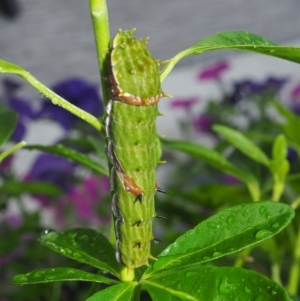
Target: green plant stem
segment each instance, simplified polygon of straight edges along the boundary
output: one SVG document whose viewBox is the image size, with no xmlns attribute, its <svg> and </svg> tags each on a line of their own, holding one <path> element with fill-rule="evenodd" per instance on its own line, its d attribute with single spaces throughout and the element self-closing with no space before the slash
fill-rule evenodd
<svg viewBox="0 0 300 301">
<path fill-rule="evenodd" d="M 273 189 L 272 200 L 278 202 L 280 199 L 284 189 L 285 183 L 283 182 L 275 182 L 274 187 L 273 185 Z"/>
<path fill-rule="evenodd" d="M 271 266 L 272 280 L 276 282 L 281 285 L 281 279 L 280 275 L 281 271 L 281 266 L 279 262 L 277 261 L 273 261 Z"/>
<path fill-rule="evenodd" d="M 288 283 L 287 288 L 288 293 L 292 295 L 292 296 L 297 294 L 298 290 L 300 273 L 300 226 L 299 228 L 297 236 L 294 247 L 294 250 L 293 259 L 290 271 Z"/>
<path fill-rule="evenodd" d="M 15 74 L 23 78 L 31 85 L 37 90 L 39 91 L 42 97 L 46 97 L 50 99 L 54 105 L 57 105 L 90 124 L 98 130 L 101 130 L 102 125 L 97 118 L 85 111 L 77 107 L 55 93 L 36 79 L 35 77 L 21 67 L 13 64 L 9 62 L 2 61 L 0 60 L 1 65 L 4 67 L 0 69 L 0 73 L 8 73 Z M 5 71 L 1 72 L 2 69 Z"/>
<path fill-rule="evenodd" d="M 14 152 L 26 145 L 26 142 L 24 141 L 22 141 L 12 147 L 8 149 L 2 153 L 0 155 L 0 162 Z"/>
<path fill-rule="evenodd" d="M 102 87 L 102 93 L 103 101 L 104 105 L 107 105 L 109 99 L 108 92 L 108 86 L 107 81 L 109 73 L 108 72 L 108 68 L 107 59 L 109 47 L 110 39 L 109 27 L 108 16 L 107 8 L 105 0 L 90 0 L 90 9 L 94 33 L 98 61 L 100 72 L 101 81 Z"/>
</svg>

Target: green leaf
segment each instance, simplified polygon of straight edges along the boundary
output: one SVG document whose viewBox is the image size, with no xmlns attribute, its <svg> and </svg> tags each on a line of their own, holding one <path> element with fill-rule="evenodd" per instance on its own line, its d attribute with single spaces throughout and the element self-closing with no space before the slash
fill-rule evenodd
<svg viewBox="0 0 300 301">
<path fill-rule="evenodd" d="M 18 196 L 24 193 L 31 194 L 40 194 L 55 197 L 62 195 L 63 191 L 58 187 L 54 185 L 43 182 L 19 182 L 8 180 L 7 179 L 0 187 L 0 192 L 3 193 L 7 193 L 14 196 Z"/>
<path fill-rule="evenodd" d="M 289 140 L 299 146 L 300 146 L 300 137 L 298 129 L 300 128 L 300 118 L 292 112 L 286 107 L 284 105 L 277 101 L 270 101 L 272 100 L 268 101 L 271 103 L 286 120 L 286 122 L 282 127 L 284 133 L 288 139 Z"/>
<path fill-rule="evenodd" d="M 201 54 L 207 51 L 224 49 L 225 50 L 237 50 L 248 51 L 272 56 L 280 58 L 299 63 L 300 61 L 300 48 L 292 46 L 284 46 L 278 45 L 262 37 L 255 34 L 243 31 L 223 31 L 208 37 L 200 41 L 189 48 L 182 51 L 168 61 L 161 73 L 161 82 L 163 81 L 177 63 L 183 58 L 189 55 L 196 55 Z"/>
<path fill-rule="evenodd" d="M 55 231 L 44 233 L 39 240 L 41 244 L 67 257 L 92 266 L 111 273 L 119 277 L 118 266 L 115 256 L 115 249 L 103 235 L 91 229 L 78 228 L 59 233 Z"/>
<path fill-rule="evenodd" d="M 116 281 L 100 275 L 94 274 L 77 269 L 73 268 L 65 267 L 61 268 L 40 269 L 42 270 L 33 271 L 26 274 L 20 274 L 13 277 L 12 283 L 19 285 L 29 284 L 44 283 L 63 281 L 85 281 L 102 283 L 109 284 L 119 283 Z"/>
<path fill-rule="evenodd" d="M 210 261 L 228 254 L 236 252 L 273 236 L 286 227 L 294 216 L 294 211 L 289 205 L 268 201 L 237 205 L 218 213 L 202 222 L 193 229 L 181 236 L 172 244 L 158 256 L 158 260 L 153 263 L 147 270 L 145 274 L 147 278 L 156 273 L 160 273 L 165 270 L 182 268 L 188 266 L 194 266 L 201 263 Z"/>
<path fill-rule="evenodd" d="M 169 301 L 173 300 L 200 301 L 244 301 L 248 300 L 263 301 L 291 301 L 286 291 L 281 286 L 262 275 L 252 271 L 239 268 L 223 267 L 212 267 L 204 266 L 171 273 L 162 277 L 158 276 L 151 279 L 144 280 L 142 283 L 144 288 L 149 292 L 154 301 Z"/>
<path fill-rule="evenodd" d="M 15 112 L 9 111 L 1 111 L 0 114 L 0 146 L 2 146 L 9 138 L 12 134 L 14 130 L 17 123 L 18 116 Z"/>
<path fill-rule="evenodd" d="M 77 162 L 91 169 L 92 170 L 104 175 L 108 176 L 108 172 L 107 168 L 101 165 L 101 164 L 84 154 L 67 147 L 60 144 L 59 144 L 55 146 L 29 145 L 25 147 L 25 149 L 32 150 L 39 150 L 57 155 L 68 159 L 71 161 Z"/>
<path fill-rule="evenodd" d="M 61 107 L 80 118 L 84 120 L 93 126 L 98 130 L 102 130 L 102 125 L 98 119 L 87 112 L 81 109 L 70 103 L 61 97 L 45 86 L 34 77 L 28 72 L 21 67 L 15 64 L 2 60 L 0 60 L 0 73 L 7 73 L 14 74 L 18 75 L 22 77 L 31 85 L 43 95 L 51 100 L 53 104 Z"/>
<path fill-rule="evenodd" d="M 132 301 L 133 293 L 134 295 L 134 290 L 137 284 L 134 282 L 125 282 L 127 283 L 123 283 L 115 285 L 100 291 L 96 293 L 92 296 L 85 301 Z"/>
<path fill-rule="evenodd" d="M 285 136 L 282 134 L 281 134 L 277 136 L 274 142 L 272 152 L 272 157 L 275 162 L 281 162 L 286 159 L 287 155 L 287 144 Z"/>
<path fill-rule="evenodd" d="M 187 141 L 177 140 L 162 140 L 163 145 L 169 148 L 181 151 L 188 154 L 200 159 L 204 160 L 205 162 L 222 171 L 222 172 L 230 174 L 236 177 L 242 181 L 247 185 L 253 199 L 258 200 L 260 196 L 260 192 L 259 185 L 256 178 L 250 173 L 242 170 L 236 167 L 232 164 L 225 158 L 218 153 L 218 152 L 199 144 Z"/>
<path fill-rule="evenodd" d="M 250 140 L 241 133 L 240 132 L 225 126 L 220 125 L 217 125 L 213 126 L 214 131 L 222 135 L 234 146 L 247 156 L 259 163 L 269 166 L 270 162 L 270 160 L 264 152 Z"/>
<path fill-rule="evenodd" d="M 181 151 L 192 156 L 203 160 L 207 163 L 220 170 L 224 172 L 235 176 L 241 180 L 245 182 L 249 182 L 249 181 L 253 180 L 250 174 L 245 173 L 230 163 L 227 159 L 222 156 L 217 152 L 202 145 L 195 143 L 187 141 L 177 140 L 162 140 L 163 145 L 169 148 Z"/>
</svg>

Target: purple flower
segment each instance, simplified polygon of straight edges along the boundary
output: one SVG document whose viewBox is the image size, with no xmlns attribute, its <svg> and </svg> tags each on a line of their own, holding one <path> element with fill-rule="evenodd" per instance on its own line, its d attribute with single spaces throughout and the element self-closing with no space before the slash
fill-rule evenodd
<svg viewBox="0 0 300 301">
<path fill-rule="evenodd" d="M 101 218 L 97 212 L 96 208 L 99 204 L 101 202 L 101 198 L 108 192 L 109 188 L 108 181 L 107 177 L 102 176 L 98 177 L 91 176 L 85 179 L 82 184 L 73 186 L 68 194 L 65 198 L 67 203 L 71 204 L 75 209 L 76 216 L 79 221 L 93 222 L 97 223 L 102 222 L 107 222 L 110 220 L 107 218 Z"/>
<path fill-rule="evenodd" d="M 14 132 L 11 138 L 14 141 L 18 142 L 23 139 L 23 138 L 26 133 L 26 127 L 25 125 L 28 119 L 34 119 L 35 114 L 31 106 L 29 101 L 24 98 L 19 97 L 14 94 L 21 88 L 21 84 L 8 78 L 7 78 L 2 81 L 4 88 L 4 95 L 2 99 L 6 106 L 17 113 L 18 113 L 18 119 L 16 127 Z"/>
<path fill-rule="evenodd" d="M 92 114 L 97 117 L 101 116 L 103 112 L 103 108 L 102 104 L 101 99 L 98 92 L 97 87 L 82 79 L 78 78 L 71 78 L 55 84 L 52 88 L 52 90 L 59 95 L 74 105 Z M 79 118 L 62 108 L 55 106 L 48 100 L 44 102 L 44 103 L 41 109 L 37 114 L 37 117 L 47 116 L 58 122 L 64 129 L 69 130 L 74 126 L 74 124 L 80 120 Z"/>
<path fill-rule="evenodd" d="M 172 100 L 171 104 L 170 104 L 172 108 L 177 109 L 177 108 L 187 110 L 185 111 L 189 111 L 197 102 L 198 104 L 198 97 L 190 97 L 188 98 L 184 98 L 176 99 Z"/>
<path fill-rule="evenodd" d="M 235 177 L 231 175 L 222 175 L 221 178 L 221 182 L 227 184 L 233 185 L 237 185 L 241 183 L 240 180 Z"/>
<path fill-rule="evenodd" d="M 220 61 L 214 63 L 204 68 L 197 76 L 198 79 L 203 80 L 215 80 L 219 81 L 221 77 L 222 73 L 229 69 L 229 64 L 228 62 L 224 60 L 220 60 Z"/>
<path fill-rule="evenodd" d="M 250 80 L 245 80 L 235 83 L 234 84 L 233 92 L 227 97 L 227 101 L 232 104 L 236 104 L 240 101 L 249 97 L 258 95 L 275 96 L 279 93 L 288 80 L 287 78 L 276 78 L 271 76 L 267 78 L 264 82 L 261 83 L 256 81 Z"/>
<path fill-rule="evenodd" d="M 290 94 L 290 96 L 293 102 L 295 102 L 299 99 L 300 93 L 300 83 L 296 85 L 292 90 Z"/>
<path fill-rule="evenodd" d="M 213 133 L 212 128 L 214 121 L 212 117 L 210 115 L 206 114 L 202 114 L 193 119 L 193 124 L 196 131 L 206 133 Z"/>
<path fill-rule="evenodd" d="M 37 157 L 25 179 L 27 181 L 38 181 L 50 183 L 60 187 L 63 191 L 68 192 L 74 180 L 74 170 L 77 164 L 69 162 L 67 159 L 50 154 L 46 153 Z M 45 196 L 34 196 L 45 206 L 49 205 L 49 199 Z"/>
</svg>

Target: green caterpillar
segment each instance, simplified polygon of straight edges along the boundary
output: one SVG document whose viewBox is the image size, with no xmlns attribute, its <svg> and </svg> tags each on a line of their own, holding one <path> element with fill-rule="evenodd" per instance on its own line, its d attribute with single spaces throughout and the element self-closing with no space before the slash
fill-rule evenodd
<svg viewBox="0 0 300 301">
<path fill-rule="evenodd" d="M 116 260 L 123 264 L 129 269 L 133 269 L 143 265 L 149 265 L 148 259 L 154 259 L 150 253 L 150 244 L 154 239 L 152 232 L 152 219 L 157 216 L 155 212 L 154 195 L 156 190 L 163 192 L 156 184 L 155 170 L 159 159 L 156 142 L 157 136 L 155 119 L 159 114 L 157 104 L 160 98 L 168 95 L 161 90 L 159 71 L 160 62 L 153 57 L 145 46 L 148 40 L 138 40 L 133 35 L 135 29 L 127 31 L 120 30 L 112 41 L 109 56 L 109 70 L 110 100 L 106 108 L 105 128 L 107 139 L 107 155 L 112 167 L 110 174 L 110 184 L 112 195 L 111 209 L 115 218 L 116 246 Z"/>
</svg>

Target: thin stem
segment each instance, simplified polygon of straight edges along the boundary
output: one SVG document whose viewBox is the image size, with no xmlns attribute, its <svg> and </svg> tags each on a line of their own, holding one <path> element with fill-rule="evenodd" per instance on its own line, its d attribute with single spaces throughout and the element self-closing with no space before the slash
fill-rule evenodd
<svg viewBox="0 0 300 301">
<path fill-rule="evenodd" d="M 296 295 L 298 291 L 299 282 L 300 274 L 300 226 L 299 228 L 296 241 L 294 246 L 294 250 L 292 266 L 291 266 L 287 288 L 288 293 L 292 295 Z"/>
<path fill-rule="evenodd" d="M 103 101 L 104 105 L 107 105 L 109 99 L 108 92 L 107 77 L 108 79 L 108 70 L 107 59 L 109 48 L 110 38 L 108 16 L 106 1 L 104 0 L 90 0 L 90 9 L 92 21 L 94 32 L 95 41 L 99 66 L 101 79 L 102 89 L 102 93 Z"/>
<path fill-rule="evenodd" d="M 14 152 L 26 145 L 26 142 L 24 141 L 22 141 L 12 147 L 8 149 L 2 153 L 0 155 L 0 162 L 5 158 L 7 157 Z"/>
<path fill-rule="evenodd" d="M 273 261 L 271 266 L 272 280 L 276 282 L 281 285 L 281 279 L 280 275 L 281 271 L 281 266 L 279 262 L 277 261 Z"/>
<path fill-rule="evenodd" d="M 2 68 L 0 68 L 1 73 L 9 73 L 18 75 L 25 79 L 32 86 L 41 93 L 41 95 L 46 97 L 50 99 L 54 105 L 58 105 L 71 113 L 82 119 L 93 126 L 98 130 L 101 130 L 102 125 L 98 119 L 94 117 L 94 116 L 70 103 L 66 100 L 55 93 L 40 82 L 33 76 L 28 72 L 21 67 L 5 61 L 0 61 Z"/>
</svg>

